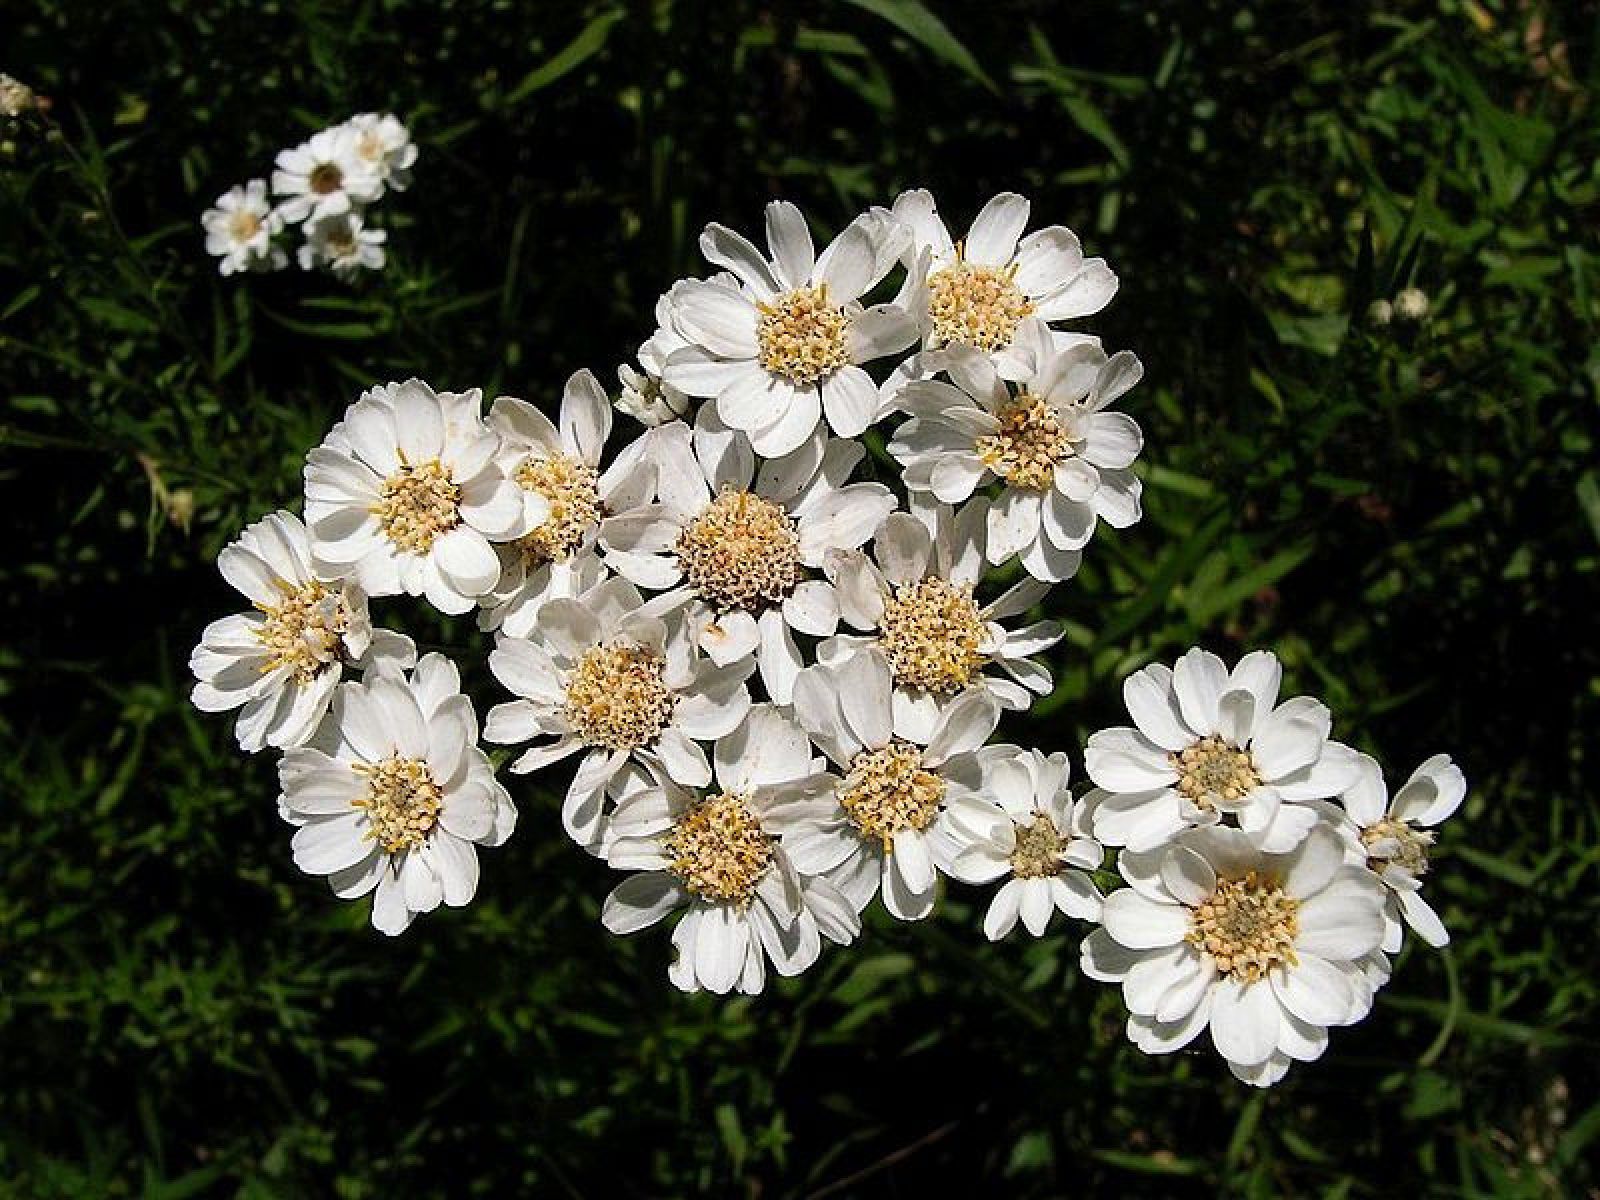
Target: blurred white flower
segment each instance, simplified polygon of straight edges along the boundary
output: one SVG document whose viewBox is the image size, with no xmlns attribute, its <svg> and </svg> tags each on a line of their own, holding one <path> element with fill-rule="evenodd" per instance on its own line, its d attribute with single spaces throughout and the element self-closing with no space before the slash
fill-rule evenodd
<svg viewBox="0 0 1600 1200">
<path fill-rule="evenodd" d="M 825 880 L 805 877 L 795 868 L 769 820 L 770 813 L 806 799 L 829 778 L 812 774 L 810 742 L 792 719 L 770 705 L 757 705 L 714 748 L 716 790 L 697 794 L 672 785 L 637 791 L 620 802 L 613 819 L 614 839 L 605 856 L 612 867 L 637 872 L 613 890 L 605 902 L 601 920 L 612 933 L 627 934 L 652 926 L 678 909 L 686 910 L 671 934 L 676 957 L 667 974 L 679 989 L 757 994 L 764 988 L 768 961 L 781 976 L 797 976 L 818 958 L 823 938 L 845 945 L 860 931 L 857 913 L 844 896 Z"/>
<path fill-rule="evenodd" d="M 907 311 L 887 304 L 865 308 L 859 300 L 893 268 L 904 244 L 905 230 L 880 211 L 859 216 L 818 256 L 804 216 L 793 204 L 777 201 L 766 207 L 766 230 L 770 259 L 738 233 L 718 224 L 708 225 L 699 242 L 706 258 L 733 273 L 741 287 L 719 280 L 683 280 L 669 292 L 672 325 L 688 344 L 669 353 L 662 375 L 666 383 L 692 396 L 714 398 L 717 412 L 728 427 L 746 433 L 758 454 L 776 458 L 798 449 L 824 420 L 839 437 L 857 437 L 879 416 L 879 389 L 860 364 L 905 350 L 916 340 L 916 326 Z"/>
<path fill-rule="evenodd" d="M 306 518 L 319 575 L 334 579 L 352 573 L 370 596 L 423 595 L 445 614 L 470 612 L 500 577 L 501 564 L 492 544 L 519 537 L 544 515 L 509 478 L 499 458 L 501 441 L 483 420 L 481 392 L 440 393 L 416 379 L 368 390 L 308 457 L 305 470 Z"/>
<path fill-rule="evenodd" d="M 355 135 L 349 128 L 341 126 L 321 131 L 301 145 L 281 151 L 277 156 L 272 179 L 272 191 L 284 199 L 279 210 L 287 223 L 348 213 L 352 207 L 376 200 L 382 193 L 384 185 L 381 176 L 357 153 Z"/>
<path fill-rule="evenodd" d="M 191 655 L 190 668 L 197 681 L 190 696 L 196 707 L 208 713 L 242 709 L 235 728 L 240 747 L 253 753 L 267 746 L 284 749 L 305 743 L 326 712 L 346 666 L 364 667 L 379 659 L 390 659 L 407 668 L 416 660 L 411 639 L 371 626 L 365 594 L 353 580 L 321 581 L 314 576 L 306 530 L 298 517 L 280 510 L 249 526 L 218 555 L 218 568 L 230 585 L 252 603 L 255 611 L 225 617 L 209 625 Z"/>
<path fill-rule="evenodd" d="M 279 764 L 281 816 L 297 828 L 292 844 L 295 864 L 310 874 L 328 876 L 333 892 L 344 900 L 374 892 L 372 926 L 392 936 L 405 930 L 417 914 L 432 911 L 441 903 L 458 908 L 473 899 L 480 876 L 476 845 L 500 846 L 514 830 L 517 811 L 478 744 L 477 720 L 454 665 L 438 654 L 424 656 L 409 675 L 389 661 L 375 666 L 360 683 L 344 683 L 310 745 L 287 751 Z"/>
<path fill-rule="evenodd" d="M 1401 290 L 1394 298 L 1394 312 L 1402 321 L 1419 322 L 1426 318 L 1430 310 L 1430 300 L 1426 292 L 1419 288 L 1412 286 Z"/>
<path fill-rule="evenodd" d="M 350 135 L 353 155 L 387 187 L 400 192 L 411 184 L 411 169 L 417 158 L 418 152 L 405 125 L 394 114 L 362 113 L 352 117 L 339 128 Z"/>
<path fill-rule="evenodd" d="M 1107 793 L 1094 805 L 1093 828 L 1100 842 L 1137 850 L 1153 849 L 1192 826 L 1215 826 L 1231 816 L 1250 839 L 1269 852 L 1291 851 L 1318 821 L 1318 811 L 1307 802 L 1336 797 L 1356 779 L 1356 752 L 1330 738 L 1332 715 L 1321 702 L 1305 695 L 1278 702 L 1283 668 L 1273 653 L 1258 650 L 1243 657 L 1231 673 L 1218 656 L 1194 647 L 1171 668 L 1153 663 L 1124 680 L 1123 697 L 1136 726 L 1104 729 L 1090 737 L 1085 754 L 1088 776 Z"/>
<path fill-rule="evenodd" d="M 202 217 L 207 252 L 219 258 L 219 270 L 224 276 L 247 270 L 277 270 L 287 265 L 287 254 L 271 240 L 283 229 L 283 218 L 272 207 L 267 197 L 265 181 L 253 180 L 245 185 L 235 187 L 218 197 L 215 207 L 206 210 Z"/>
<path fill-rule="evenodd" d="M 953 878 L 975 885 L 1006 879 L 992 899 L 983 924 L 988 939 L 997 941 L 1011 932 L 1019 918 L 1032 936 L 1042 936 L 1054 911 L 1088 921 L 1099 919 L 1101 897 L 1088 873 L 1099 868 L 1104 854 L 1100 844 L 1089 836 L 1081 805 L 1075 804 L 1068 784 L 1069 766 L 1065 753 L 1047 755 L 1013 745 L 982 746 L 972 757 L 980 776 L 972 782 L 972 792 L 988 806 L 987 820 L 974 824 L 970 808 L 951 824 L 955 851 L 949 870 Z"/>
<path fill-rule="evenodd" d="M 329 267 L 338 278 L 348 281 L 364 270 L 382 270 L 386 264 L 387 231 L 367 227 L 360 212 L 352 210 L 339 214 L 324 216 L 307 221 L 304 227 L 305 240 L 298 250 L 298 260 L 302 269 L 311 270 L 321 266 Z"/>
<path fill-rule="evenodd" d="M 0 117 L 17 118 L 33 110 L 37 105 L 37 97 L 30 87 L 8 74 L 0 73 Z"/>
<path fill-rule="evenodd" d="M 1144 1053 L 1161 1054 L 1182 1049 L 1208 1026 L 1214 1046 L 1238 1078 L 1259 1087 L 1281 1080 L 1291 1061 L 1312 1061 L 1326 1049 L 1329 1026 L 1353 1024 L 1370 1012 L 1373 989 L 1388 973 L 1378 949 L 1383 933 L 1383 889 L 1368 871 L 1345 865 L 1339 835 L 1322 824 L 1288 855 L 1265 854 L 1240 831 L 1220 828 L 1190 830 L 1173 843 L 1148 852 L 1123 851 L 1117 867 L 1129 886 L 1104 897 L 1101 924 L 1082 944 L 1081 966 L 1092 979 L 1120 983 L 1129 1013 L 1128 1036 Z"/>
</svg>

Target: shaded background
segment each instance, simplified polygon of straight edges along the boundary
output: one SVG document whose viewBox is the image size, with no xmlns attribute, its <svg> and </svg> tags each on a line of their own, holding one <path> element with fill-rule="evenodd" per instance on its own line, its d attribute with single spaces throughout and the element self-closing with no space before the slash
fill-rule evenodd
<svg viewBox="0 0 1600 1200">
<path fill-rule="evenodd" d="M 4 13 L 6 69 L 51 97 L 50 122 L 6 123 L 0 153 L 0 366 L 6 550 L 0 572 L 0 1179 L 17 1195 L 723 1194 L 752 1196 L 949 1194 L 1574 1195 L 1595 1187 L 1598 812 L 1589 774 L 1597 709 L 1597 151 L 1594 8 L 1529 2 L 1365 5 L 1034 0 L 656 3 L 46 0 Z M 1122 275 L 1120 296 L 1091 326 L 1148 368 L 1126 407 L 1145 425 L 1146 520 L 1097 537 L 1082 573 L 1048 601 L 1071 631 L 1055 655 L 1058 692 L 1002 733 L 1074 756 L 1088 732 L 1119 719 L 1121 675 L 1198 641 L 1228 655 L 1266 645 L 1398 779 L 1434 750 L 1454 752 L 1473 785 L 1428 885 L 1457 939 L 1448 954 L 1406 951 L 1372 1018 L 1267 1095 L 1236 1085 L 1210 1050 L 1146 1060 L 1122 1039 L 1120 998 L 1076 972 L 1077 927 L 988 946 L 978 928 L 986 893 L 955 887 L 936 918 L 912 927 L 874 918 L 864 940 L 755 1000 L 682 997 L 665 981 L 666 937 L 614 940 L 596 922 L 610 873 L 563 842 L 555 816 L 565 776 L 511 780 L 523 821 L 509 846 L 486 854 L 479 900 L 388 941 L 291 863 L 270 756 L 241 757 L 227 722 L 188 708 L 185 656 L 205 622 L 237 606 L 210 564 L 246 520 L 298 500 L 301 457 L 365 385 L 409 375 L 554 403 L 567 373 L 591 365 L 605 380 L 651 329 L 655 295 L 699 265 L 693 237 L 708 219 L 754 230 L 769 197 L 797 201 L 824 233 L 907 186 L 929 186 L 956 227 L 1001 188 L 1030 195 L 1037 224 L 1067 222 Z M 300 271 L 222 281 L 202 249 L 200 210 L 316 128 L 373 107 L 400 113 L 422 147 L 413 189 L 383 202 L 392 266 L 350 288 Z M 481 707 L 497 699 L 482 636 L 396 598 L 374 614 L 452 652 Z M 1414 283 L 1431 298 L 1426 321 L 1375 323 L 1368 305 Z"/>
</svg>

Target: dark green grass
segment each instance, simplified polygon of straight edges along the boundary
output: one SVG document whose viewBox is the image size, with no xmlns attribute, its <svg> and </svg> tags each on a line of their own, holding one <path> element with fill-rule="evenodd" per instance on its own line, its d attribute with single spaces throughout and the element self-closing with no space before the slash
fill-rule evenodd
<svg viewBox="0 0 1600 1200">
<path fill-rule="evenodd" d="M 46 1 L 5 15 L 4 68 L 52 97 L 51 123 L 6 127 L 0 165 L 0 363 L 6 552 L 0 562 L 0 1187 L 18 1195 L 725 1194 L 1581 1195 L 1596 1186 L 1600 833 L 1591 748 L 1600 711 L 1597 271 L 1596 24 L 1576 6 L 1516 4 L 1023 3 L 607 4 Z M 1148 367 L 1128 406 L 1146 428 L 1147 520 L 1096 538 L 1082 574 L 1050 599 L 1072 632 L 1055 657 L 1060 690 L 1007 734 L 1075 757 L 1087 732 L 1117 719 L 1121 674 L 1189 646 L 1277 648 L 1294 685 L 1331 703 L 1342 734 L 1403 774 L 1434 750 L 1454 752 L 1473 785 L 1428 885 L 1457 939 L 1448 953 L 1407 952 L 1373 1016 L 1268 1095 L 1237 1086 L 1209 1052 L 1146 1060 L 1122 1040 L 1118 997 L 1076 973 L 1077 929 L 987 945 L 979 893 L 961 888 L 921 927 L 874 920 L 862 942 L 755 1001 L 681 997 L 665 982 L 666 939 L 613 940 L 595 920 L 609 873 L 562 841 L 552 781 L 512 781 L 524 818 L 467 911 L 434 914 L 393 943 L 291 866 L 270 757 L 242 758 L 227 723 L 189 710 L 184 661 L 201 627 L 235 603 L 210 563 L 245 520 L 298 499 L 301 455 L 369 382 L 409 375 L 553 402 L 572 369 L 612 370 L 648 332 L 657 291 L 698 266 L 693 235 L 711 218 L 752 229 L 768 197 L 796 200 L 826 229 L 915 185 L 931 186 L 956 224 L 1002 187 L 1031 195 L 1037 223 L 1068 222 L 1122 274 L 1122 293 L 1094 326 Z M 415 189 L 385 204 L 392 269 L 353 288 L 296 272 L 225 282 L 202 252 L 199 211 L 316 126 L 373 106 L 401 113 L 422 143 Z M 481 636 L 396 599 L 378 614 L 457 657 L 480 704 L 495 699 Z M 1370 324 L 1368 305 L 1413 282 L 1432 297 L 1426 323 Z"/>
</svg>

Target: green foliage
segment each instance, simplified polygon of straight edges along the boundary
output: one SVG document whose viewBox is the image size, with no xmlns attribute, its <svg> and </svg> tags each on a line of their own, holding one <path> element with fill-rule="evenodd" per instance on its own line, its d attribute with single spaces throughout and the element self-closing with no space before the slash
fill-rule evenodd
<svg viewBox="0 0 1600 1200">
<path fill-rule="evenodd" d="M 1589 774 L 1600 700 L 1600 491 L 1595 27 L 1573 6 L 1493 0 L 1367 5 L 887 0 L 755 4 L 225 0 L 46 0 L 6 19 L 6 63 L 54 105 L 0 129 L 0 441 L 9 535 L 0 577 L 0 1038 L 0 1177 L 17 1196 L 503 1194 L 921 1194 L 1574 1195 L 1596 1187 L 1600 813 Z M 1267 1095 L 1235 1085 L 1209 1051 L 1149 1061 L 1123 1041 L 1117 996 L 1076 973 L 1076 930 L 985 944 L 979 893 L 955 887 L 938 917 L 915 927 L 874 920 L 864 941 L 756 1001 L 680 996 L 664 980 L 665 938 L 611 939 L 595 919 L 609 873 L 563 843 L 550 784 L 514 781 L 523 824 L 506 849 L 485 856 L 481 898 L 388 942 L 291 864 L 270 758 L 243 759 L 225 722 L 188 708 L 185 657 L 203 625 L 232 604 L 211 560 L 245 521 L 298 497 L 301 457 L 364 385 L 407 375 L 552 403 L 575 367 L 609 373 L 650 330 L 654 296 L 698 264 L 693 237 L 707 219 L 752 228 L 767 197 L 791 198 L 826 227 L 921 184 L 958 225 L 997 189 L 1016 188 L 1120 271 L 1123 290 L 1096 328 L 1146 361 L 1147 381 L 1126 402 L 1147 430 L 1145 522 L 1096 539 L 1082 573 L 1050 601 L 1072 632 L 1055 657 L 1060 689 L 1010 732 L 1073 753 L 1118 711 L 1120 674 L 1189 646 L 1277 648 L 1294 685 L 1331 703 L 1343 734 L 1401 771 L 1440 748 L 1454 752 L 1474 786 L 1429 885 L 1457 940 L 1445 955 L 1407 951 L 1373 1017 Z M 203 252 L 199 211 L 313 128 L 369 107 L 401 113 L 422 145 L 415 188 L 384 203 L 392 267 L 352 287 L 300 272 L 222 280 Z M 480 635 L 391 600 L 382 616 L 456 656 L 478 698 L 493 696 Z M 1427 319 L 1378 323 L 1371 310 L 1410 284 L 1429 295 Z"/>
</svg>

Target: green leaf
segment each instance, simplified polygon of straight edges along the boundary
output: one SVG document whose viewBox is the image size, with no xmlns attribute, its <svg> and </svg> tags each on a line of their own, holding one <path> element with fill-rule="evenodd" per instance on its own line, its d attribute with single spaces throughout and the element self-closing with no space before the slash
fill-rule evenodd
<svg viewBox="0 0 1600 1200">
<path fill-rule="evenodd" d="M 848 0 L 846 1 L 889 22 L 941 59 L 955 66 L 992 92 L 999 91 L 971 53 L 921 0 Z"/>
<path fill-rule="evenodd" d="M 621 10 L 609 10 L 593 18 L 577 36 L 547 62 L 530 72 L 505 97 L 503 103 L 507 106 L 514 106 L 568 74 L 603 48 L 612 29 L 625 16 Z"/>
</svg>

